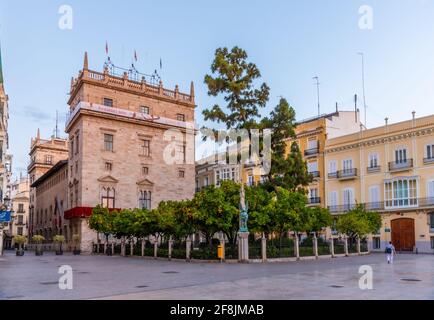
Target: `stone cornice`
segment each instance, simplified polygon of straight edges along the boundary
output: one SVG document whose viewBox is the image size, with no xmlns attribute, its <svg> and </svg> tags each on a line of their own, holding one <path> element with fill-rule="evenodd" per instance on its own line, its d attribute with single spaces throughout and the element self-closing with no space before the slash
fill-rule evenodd
<svg viewBox="0 0 434 320">
<path fill-rule="evenodd" d="M 422 136 L 429 135 L 434 133 L 434 126 L 430 126 L 432 127 L 422 128 L 408 132 L 401 133 L 397 133 L 392 135 L 388 135 L 386 134 L 382 137 L 377 137 L 369 139 L 364 140 L 364 138 L 360 138 L 360 140 L 356 142 L 346 144 L 344 143 L 336 147 L 332 147 L 326 146 L 325 153 L 332 153 L 347 150 L 357 149 L 361 147 L 373 146 L 388 143 L 409 139 L 415 136 L 417 137 Z"/>
</svg>

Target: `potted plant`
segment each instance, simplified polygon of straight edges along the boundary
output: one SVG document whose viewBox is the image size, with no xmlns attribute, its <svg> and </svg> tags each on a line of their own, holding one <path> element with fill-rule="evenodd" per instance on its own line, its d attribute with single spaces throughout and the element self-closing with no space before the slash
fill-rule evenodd
<svg viewBox="0 0 434 320">
<path fill-rule="evenodd" d="M 35 235 L 32 237 L 32 241 L 36 243 L 35 255 L 38 256 L 44 255 L 43 254 L 42 246 L 41 245 L 44 240 L 45 242 L 45 238 L 41 235 Z"/>
<path fill-rule="evenodd" d="M 26 243 L 27 239 L 25 236 L 17 235 L 18 236 L 14 236 L 14 240 L 15 244 L 18 244 L 18 247 L 16 251 L 16 255 L 18 256 L 22 256 L 24 255 L 24 251 L 22 247 L 22 245 L 24 245 Z"/>
<path fill-rule="evenodd" d="M 72 237 L 72 239 L 74 243 L 74 247 L 73 254 L 76 255 L 80 255 L 81 252 L 80 247 L 80 235 L 78 234 L 74 234 Z"/>
<path fill-rule="evenodd" d="M 57 244 L 56 252 L 56 255 L 63 255 L 63 250 L 62 246 L 65 241 L 65 237 L 62 235 L 57 235 L 53 237 L 53 241 Z"/>
</svg>

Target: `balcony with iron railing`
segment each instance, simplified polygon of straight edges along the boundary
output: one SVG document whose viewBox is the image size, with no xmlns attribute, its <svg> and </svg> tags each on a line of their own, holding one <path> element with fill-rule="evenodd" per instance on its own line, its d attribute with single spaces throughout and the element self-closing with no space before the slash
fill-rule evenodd
<svg viewBox="0 0 434 320">
<path fill-rule="evenodd" d="M 321 203 L 321 198 L 319 197 L 312 197 L 308 198 L 308 204 L 311 205 L 320 205 Z"/>
<path fill-rule="evenodd" d="M 315 179 L 321 178 L 320 177 L 320 171 L 312 171 L 308 173 L 314 178 Z"/>
<path fill-rule="evenodd" d="M 398 172 L 410 170 L 412 167 L 413 169 L 413 159 L 405 159 L 405 160 L 389 162 L 389 171 L 392 172 Z"/>
<path fill-rule="evenodd" d="M 394 199 L 385 201 L 377 202 L 373 202 L 365 203 L 361 204 L 366 211 L 371 211 L 386 212 L 399 210 L 402 211 L 406 210 L 423 209 L 427 209 L 434 208 L 434 197 L 427 197 L 429 198 L 424 198 Z M 345 213 L 355 208 L 356 208 L 357 204 L 348 204 L 332 206 L 328 206 L 329 212 L 336 214 L 340 214 Z"/>
<path fill-rule="evenodd" d="M 434 164 L 434 156 L 429 157 L 425 158 L 424 157 L 423 163 L 426 164 Z"/>
<path fill-rule="evenodd" d="M 317 147 L 306 149 L 304 152 L 304 156 L 306 157 L 310 157 L 317 156 L 319 153 L 319 145 L 315 146 Z"/>
<path fill-rule="evenodd" d="M 367 173 L 373 173 L 380 172 L 381 170 L 381 166 L 377 165 L 375 166 L 371 166 L 367 167 Z"/>
<path fill-rule="evenodd" d="M 357 170 L 356 168 L 352 168 L 350 169 L 346 169 L 331 173 L 328 174 L 328 178 L 331 179 L 346 180 L 355 179 L 357 176 Z"/>
</svg>

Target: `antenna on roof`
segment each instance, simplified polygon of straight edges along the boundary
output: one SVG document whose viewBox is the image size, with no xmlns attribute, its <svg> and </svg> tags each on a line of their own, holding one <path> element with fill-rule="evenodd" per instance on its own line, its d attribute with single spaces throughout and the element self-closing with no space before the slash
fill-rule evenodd
<svg viewBox="0 0 434 320">
<path fill-rule="evenodd" d="M 320 87 L 319 78 L 320 77 L 316 76 L 312 78 L 315 80 L 316 80 L 315 86 L 316 84 L 317 88 L 317 92 L 318 104 L 318 115 L 319 117 L 321 113 L 320 112 Z"/>
<path fill-rule="evenodd" d="M 58 112 L 56 109 L 56 118 L 55 131 L 54 136 L 56 139 L 59 138 L 58 133 Z"/>
</svg>

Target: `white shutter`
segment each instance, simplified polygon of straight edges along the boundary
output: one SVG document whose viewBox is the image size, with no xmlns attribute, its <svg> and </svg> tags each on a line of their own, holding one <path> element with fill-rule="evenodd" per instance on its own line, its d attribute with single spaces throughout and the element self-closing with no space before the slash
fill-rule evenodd
<svg viewBox="0 0 434 320">
<path fill-rule="evenodd" d="M 373 186 L 369 188 L 369 202 L 371 203 L 371 207 L 372 209 L 376 209 L 380 207 L 380 191 L 379 186 Z"/>
<path fill-rule="evenodd" d="M 332 207 L 336 207 L 338 203 L 337 194 L 337 192 L 336 191 L 332 191 L 330 192 L 329 193 L 329 206 Z"/>
<path fill-rule="evenodd" d="M 336 173 L 337 169 L 336 171 L 336 161 L 330 161 L 329 164 L 329 173 Z"/>
<path fill-rule="evenodd" d="M 309 140 L 308 141 L 308 149 L 316 149 L 318 145 L 318 141 L 315 139 L 311 139 Z"/>
<path fill-rule="evenodd" d="M 434 203 L 434 181 L 430 181 L 428 182 L 427 191 L 427 195 L 429 205 Z"/>
<path fill-rule="evenodd" d="M 354 190 L 350 188 L 349 189 L 345 189 L 343 192 L 343 198 L 344 196 L 343 202 L 345 209 L 351 209 L 353 208 L 355 203 L 354 194 Z"/>
<path fill-rule="evenodd" d="M 377 186 L 373 186 L 369 188 L 370 202 L 373 203 L 379 202 L 379 187 Z"/>
</svg>

